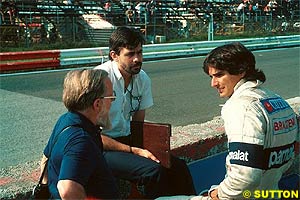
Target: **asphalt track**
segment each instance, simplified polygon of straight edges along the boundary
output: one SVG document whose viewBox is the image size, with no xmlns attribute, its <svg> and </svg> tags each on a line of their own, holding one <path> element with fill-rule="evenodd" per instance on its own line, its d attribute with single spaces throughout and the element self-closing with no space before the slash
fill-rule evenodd
<svg viewBox="0 0 300 200">
<path fill-rule="evenodd" d="M 1 100 L 0 109 L 0 145 L 0 150 L 1 156 L 0 169 L 3 169 L 33 161 L 39 160 L 43 149 L 48 139 L 54 124 L 59 116 L 66 111 L 61 101 L 62 83 L 64 76 L 68 70 L 61 70 L 59 71 L 53 71 L 0 75 L 0 96 Z M 207 121 L 220 114 L 220 108 L 219 104 L 223 104 L 225 100 L 219 98 L 215 90 L 210 87 L 210 80 L 208 76 L 204 74 L 201 68 L 204 57 L 196 57 L 194 58 L 187 58 L 144 63 L 143 68 L 149 75 L 152 79 L 153 93 L 155 105 L 147 111 L 147 115 L 146 119 L 150 121 L 170 123 L 174 126 L 181 126 L 191 124 L 198 124 Z M 291 48 L 287 49 L 278 49 L 255 52 L 258 67 L 264 71 L 267 77 L 267 81 L 265 86 L 275 91 L 287 99 L 300 96 L 300 48 Z"/>
</svg>

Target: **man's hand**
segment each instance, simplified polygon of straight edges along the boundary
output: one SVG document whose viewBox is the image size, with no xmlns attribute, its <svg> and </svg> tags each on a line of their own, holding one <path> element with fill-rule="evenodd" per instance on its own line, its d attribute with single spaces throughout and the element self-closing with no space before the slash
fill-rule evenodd
<svg viewBox="0 0 300 200">
<path fill-rule="evenodd" d="M 115 151 L 130 152 L 137 155 L 147 158 L 159 163 L 160 162 L 150 151 L 136 147 L 131 147 L 125 144 L 119 142 L 107 136 L 103 135 L 101 135 L 102 140 L 104 149 L 107 150 Z"/>
<path fill-rule="evenodd" d="M 218 189 L 216 189 L 212 190 L 209 194 L 209 196 L 210 196 L 212 200 L 219 200 L 218 195 Z"/>
<path fill-rule="evenodd" d="M 131 147 L 131 149 L 132 153 L 138 155 L 152 160 L 158 163 L 160 162 L 151 152 L 145 149 L 143 149 L 136 147 Z"/>
</svg>

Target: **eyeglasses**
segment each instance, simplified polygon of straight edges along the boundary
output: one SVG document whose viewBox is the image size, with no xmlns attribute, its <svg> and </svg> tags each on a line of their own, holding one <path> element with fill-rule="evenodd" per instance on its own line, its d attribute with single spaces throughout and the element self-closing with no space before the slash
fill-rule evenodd
<svg viewBox="0 0 300 200">
<path fill-rule="evenodd" d="M 116 96 L 106 96 L 104 97 L 99 97 L 102 99 L 111 99 L 113 102 L 116 98 Z"/>
<path fill-rule="evenodd" d="M 116 97 L 115 91 L 113 91 L 113 95 L 111 96 L 104 96 L 99 98 L 104 99 L 111 99 L 111 101 L 113 101 L 117 98 Z"/>
</svg>

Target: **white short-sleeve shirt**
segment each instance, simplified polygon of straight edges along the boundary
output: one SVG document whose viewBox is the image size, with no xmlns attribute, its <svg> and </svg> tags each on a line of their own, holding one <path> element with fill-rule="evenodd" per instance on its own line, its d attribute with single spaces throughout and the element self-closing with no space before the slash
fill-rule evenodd
<svg viewBox="0 0 300 200">
<path fill-rule="evenodd" d="M 108 130 L 103 130 L 103 133 L 113 138 L 117 137 L 126 136 L 130 134 L 130 125 L 131 117 L 135 111 L 147 109 L 153 105 L 153 101 L 151 85 L 151 80 L 147 74 L 142 70 L 137 74 L 133 76 L 131 82 L 125 90 L 124 83 L 124 79 L 119 71 L 117 63 L 113 61 L 108 61 L 94 68 L 97 69 L 101 69 L 107 71 L 109 77 L 112 82 L 114 91 L 116 96 L 116 100 L 112 102 L 110 110 L 110 119 L 112 124 L 112 128 Z"/>
</svg>

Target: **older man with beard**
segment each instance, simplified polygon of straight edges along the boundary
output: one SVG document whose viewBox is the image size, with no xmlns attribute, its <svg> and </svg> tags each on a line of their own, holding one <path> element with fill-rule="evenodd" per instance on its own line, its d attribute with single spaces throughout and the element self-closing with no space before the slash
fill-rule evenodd
<svg viewBox="0 0 300 200">
<path fill-rule="evenodd" d="M 119 198 L 119 191 L 113 175 L 103 156 L 103 144 L 100 136 L 101 132 L 100 126 L 104 128 L 110 124 L 108 114 L 112 102 L 117 97 L 113 96 L 112 84 L 105 71 L 101 70 L 75 70 L 69 72 L 64 79 L 63 102 L 68 111 L 59 118 L 54 128 L 44 152 L 41 168 L 44 169 L 44 161 L 48 159 L 46 171 L 43 182 L 48 181 L 49 190 L 53 199 L 85 199 L 88 197 L 98 199 L 115 199 Z M 115 150 L 120 151 L 125 150 L 127 145 L 121 146 L 110 146 L 111 150 Z"/>
<path fill-rule="evenodd" d="M 96 67 L 95 69 L 101 69 L 107 71 L 113 85 L 113 89 L 117 98 L 111 105 L 110 114 L 112 125 L 111 129 L 104 129 L 103 134 L 109 137 L 103 137 L 104 148 L 113 141 L 117 145 L 117 141 L 121 144 L 127 144 L 127 153 L 114 151 L 105 151 L 104 156 L 114 175 L 119 178 L 131 181 L 137 185 L 140 192 L 144 198 L 153 198 L 164 195 L 180 193 L 193 194 L 194 190 L 191 177 L 184 161 L 174 158 L 171 159 L 172 169 L 167 169 L 160 165 L 159 160 L 148 150 L 132 146 L 130 139 L 130 121 L 136 121 L 143 122 L 145 117 L 145 110 L 153 105 L 153 101 L 151 87 L 151 81 L 148 75 L 141 69 L 143 60 L 142 47 L 144 39 L 139 31 L 125 27 L 118 27 L 112 34 L 109 41 L 109 61 Z M 186 183 L 183 186 L 182 182 Z"/>
</svg>

